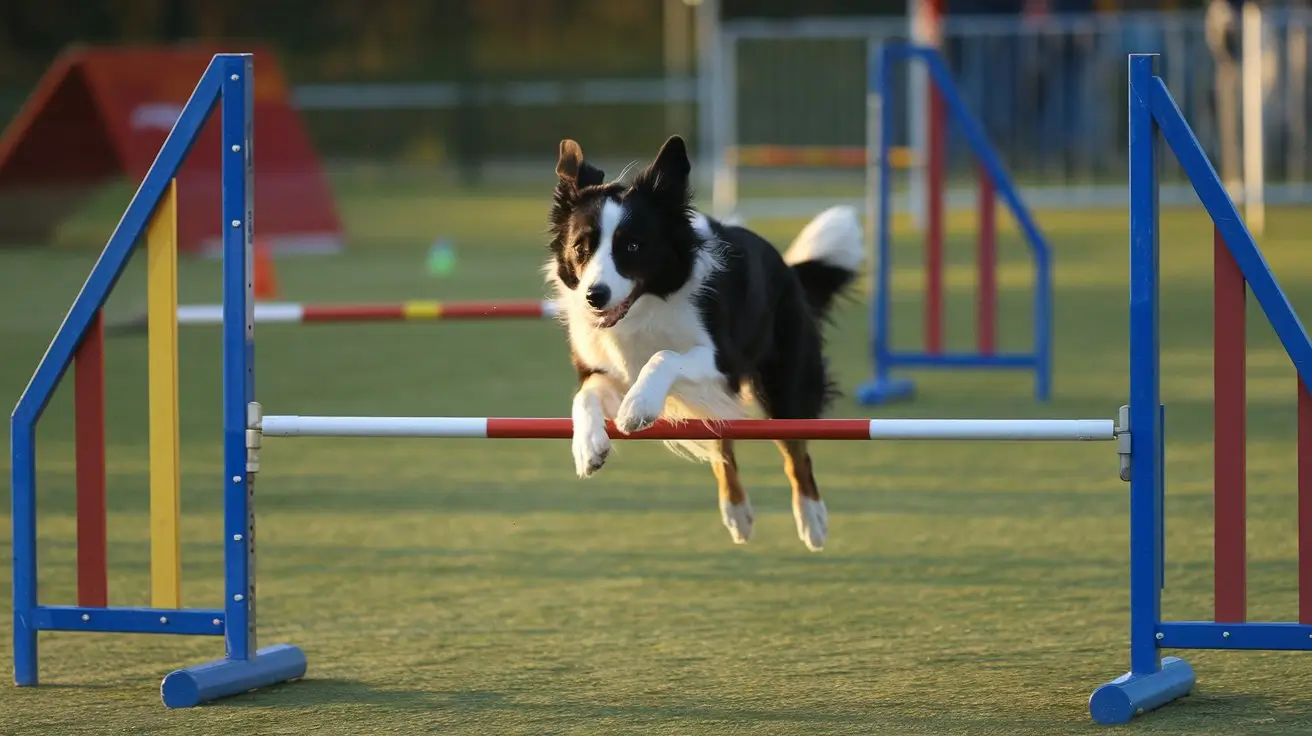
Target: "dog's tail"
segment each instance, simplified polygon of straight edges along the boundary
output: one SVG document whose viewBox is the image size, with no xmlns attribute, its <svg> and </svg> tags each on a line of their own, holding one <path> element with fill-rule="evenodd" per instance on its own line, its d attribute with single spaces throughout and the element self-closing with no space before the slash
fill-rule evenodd
<svg viewBox="0 0 1312 736">
<path fill-rule="evenodd" d="M 817 316 L 825 317 L 835 298 L 859 276 L 864 253 L 861 221 L 855 209 L 849 206 L 834 206 L 822 212 L 810 221 L 796 237 L 784 255 L 785 262 L 789 264 L 801 283 L 807 299 Z"/>
</svg>

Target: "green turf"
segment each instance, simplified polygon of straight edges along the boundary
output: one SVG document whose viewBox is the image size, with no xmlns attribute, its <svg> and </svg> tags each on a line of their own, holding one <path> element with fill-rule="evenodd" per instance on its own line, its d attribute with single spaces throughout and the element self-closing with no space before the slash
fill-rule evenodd
<svg viewBox="0 0 1312 736">
<path fill-rule="evenodd" d="M 740 458 L 759 519 L 753 542 L 736 548 L 720 524 L 711 472 L 650 444 L 625 444 L 596 479 L 576 481 L 565 441 L 267 440 L 259 479 L 261 642 L 296 642 L 310 658 L 308 679 L 189 711 L 167 712 L 158 701 L 157 681 L 171 669 L 221 655 L 215 639 L 58 634 L 42 636 L 44 686 L 0 695 L 2 733 L 470 733 L 1051 734 L 1095 731 L 1085 708 L 1090 691 L 1127 668 L 1127 495 L 1111 445 L 832 443 L 814 447 L 818 478 L 831 512 L 831 539 L 824 553 L 807 553 L 792 529 L 786 481 L 770 443 L 746 444 Z M 566 415 L 573 383 L 562 332 L 553 324 L 494 324 L 267 326 L 258 329 L 258 396 L 269 413 L 504 415 Z M 531 198 L 446 200 L 394 193 L 344 202 L 353 239 L 377 244 L 339 257 L 282 261 L 284 297 L 314 300 L 539 296 L 542 202 Z M 1055 400 L 1036 406 L 1030 380 L 1019 374 L 924 373 L 918 402 L 879 410 L 879 415 L 1112 418 L 1127 392 L 1127 254 L 1123 213 L 1042 216 L 1057 252 Z M 1205 218 L 1190 211 L 1167 214 L 1164 238 L 1163 367 L 1169 419 L 1167 617 L 1207 618 L 1211 607 L 1210 243 Z M 1254 307 L 1249 356 L 1251 615 L 1289 621 L 1295 614 L 1294 373 Z M 1312 658 L 1301 654 L 1191 653 L 1201 683 L 1195 696 L 1134 723 L 1142 733 L 1262 733 L 1312 731 Z M 216 607 L 221 597 L 221 479 L 218 328 L 182 329 L 185 604 Z M 111 604 L 147 603 L 145 343 L 141 338 L 113 339 L 109 351 Z M 0 251 L 0 395 L 15 401 L 93 261 L 86 250 Z M 44 602 L 72 602 L 74 538 L 70 387 L 64 386 L 46 414 L 40 430 L 41 596 Z M 1312 276 L 1308 213 L 1275 210 L 1263 245 L 1284 287 L 1307 312 Z M 1022 348 L 1027 334 L 1028 274 L 1019 240 L 1008 230 L 1002 245 L 1003 344 Z M 849 390 L 866 377 L 864 307 L 851 303 L 839 312 L 831 343 L 838 377 Z M 971 281 L 968 223 L 953 223 L 951 344 L 969 345 Z M 903 237 L 897 276 L 899 344 L 909 346 L 919 320 L 915 245 Z M 454 277 L 436 281 L 423 274 L 423 239 L 441 230 L 454 235 L 461 262 Z M 217 263 L 183 262 L 183 301 L 208 301 L 219 293 Z M 140 258 L 122 281 L 108 310 L 122 316 L 145 302 Z M 10 620 L 0 616 L 0 669 L 11 669 Z M 783 243 L 799 223 L 778 223 L 769 232 Z M 865 415 L 847 398 L 835 415 Z"/>
</svg>

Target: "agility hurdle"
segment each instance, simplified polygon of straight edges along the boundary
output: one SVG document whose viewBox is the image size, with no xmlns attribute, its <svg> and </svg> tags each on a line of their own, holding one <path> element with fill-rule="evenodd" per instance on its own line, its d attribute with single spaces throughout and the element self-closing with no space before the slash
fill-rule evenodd
<svg viewBox="0 0 1312 736">
<path fill-rule="evenodd" d="M 783 420 L 747 420 L 671 422 L 662 421 L 645 430 L 625 435 L 609 421 L 606 428 L 611 439 L 662 440 L 732 439 L 741 440 L 936 440 L 1109 441 L 1118 438 L 1115 420 L 1080 419 L 1072 420 L 1028 419 L 839 419 Z M 400 437 L 522 439 L 571 439 L 573 420 L 553 418 L 391 417 L 273 415 L 252 426 L 266 436 L 293 437 Z"/>
<path fill-rule="evenodd" d="M 286 302 L 257 302 L 254 307 L 254 319 L 257 324 L 313 324 L 412 321 L 452 321 L 485 320 L 550 319 L 557 315 L 557 306 L 552 300 L 487 300 L 453 301 L 411 300 L 394 303 L 326 304 Z M 179 305 L 176 310 L 176 321 L 179 326 L 221 325 L 223 308 L 221 304 Z M 146 329 L 148 321 L 147 314 L 118 323 L 111 328 L 125 332 Z"/>
<path fill-rule="evenodd" d="M 1312 650 L 1312 392 L 1312 341 L 1275 279 L 1206 154 L 1156 70 L 1157 55 L 1137 54 L 1129 56 L 1130 324 L 1130 423 L 1133 461 L 1130 482 L 1130 671 L 1094 691 L 1089 701 L 1090 714 L 1099 723 L 1122 723 L 1188 693 L 1194 685 L 1194 671 L 1184 659 L 1161 656 L 1161 649 Z M 1164 561 L 1164 433 L 1160 391 L 1158 138 L 1166 143 L 1195 189 L 1213 224 L 1214 296 L 1214 621 L 1162 621 L 1161 609 Z M 1249 622 L 1246 615 L 1245 484 L 1245 312 L 1246 284 L 1297 370 L 1297 456 L 1299 608 L 1297 623 Z"/>
<path fill-rule="evenodd" d="M 254 465 L 248 463 L 245 415 L 253 394 L 253 366 L 248 349 L 253 336 L 239 318 L 253 301 L 249 272 L 253 210 L 253 62 L 251 54 L 219 54 L 212 58 L 20 398 L 11 419 L 14 610 L 14 682 L 19 686 L 38 685 L 38 633 L 45 630 L 221 636 L 227 652 L 223 659 L 169 673 L 160 686 L 166 705 L 187 705 L 303 676 L 306 669 L 305 655 L 286 643 L 257 649 L 255 622 L 253 482 Z M 177 464 L 176 219 L 174 178 L 216 105 L 221 135 L 221 211 L 226 265 L 224 351 L 224 600 L 214 608 L 183 608 L 178 591 L 177 506 Z M 150 366 L 151 534 L 152 607 L 109 607 L 105 570 L 103 304 L 126 267 L 138 239 L 147 234 L 149 257 Z M 76 605 L 43 604 L 38 598 L 37 557 L 36 426 L 62 378 L 76 362 L 78 592 Z"/>
<path fill-rule="evenodd" d="M 867 217 L 874 238 L 875 268 L 871 318 L 872 379 L 858 387 L 857 398 L 864 405 L 876 405 L 908 398 L 916 391 L 912 380 L 891 376 L 894 368 L 985 369 L 1016 369 L 1034 372 L 1034 398 L 1047 402 L 1051 392 L 1052 330 L 1052 285 L 1050 248 L 983 129 L 967 108 L 939 51 L 932 47 L 897 43 L 871 46 L 869 57 L 868 134 L 872 168 L 867 197 Z M 922 350 L 902 352 L 891 347 L 892 290 L 891 171 L 893 163 L 893 70 L 899 63 L 923 61 L 930 80 L 930 127 L 927 150 L 927 226 L 925 240 L 925 287 Z M 975 350 L 952 353 L 945 348 L 944 275 L 944 201 L 947 149 L 947 118 L 953 119 L 979 163 Z M 996 197 L 1000 196 L 1019 225 L 1031 254 L 1034 269 L 1032 350 L 1006 354 L 997 348 Z"/>
</svg>

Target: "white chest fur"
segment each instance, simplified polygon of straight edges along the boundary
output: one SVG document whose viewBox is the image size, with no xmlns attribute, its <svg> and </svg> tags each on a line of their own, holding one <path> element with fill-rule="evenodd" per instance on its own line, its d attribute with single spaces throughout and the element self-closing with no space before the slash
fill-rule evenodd
<svg viewBox="0 0 1312 736">
<path fill-rule="evenodd" d="M 665 298 L 647 295 L 636 300 L 624 318 L 609 329 L 596 328 L 596 318 L 579 291 L 567 289 L 555 278 L 557 302 L 563 306 L 562 315 L 567 324 L 572 349 L 584 365 L 601 371 L 626 398 L 652 359 L 660 353 L 698 354 L 694 370 L 679 370 L 667 393 L 659 392 L 664 398 L 659 414 L 666 419 L 735 419 L 747 416 L 750 403 L 729 391 L 726 378 L 714 369 L 715 346 L 701 319 L 696 303 L 696 296 L 714 272 L 723 266 L 723 256 L 704 217 L 696 214 L 693 223 L 711 245 L 698 255 L 691 278 L 683 288 Z M 720 455 L 716 443 L 703 441 L 666 442 L 672 449 L 695 458 L 709 460 Z M 644 388 L 652 388 L 649 380 Z"/>
<path fill-rule="evenodd" d="M 684 353 L 698 346 L 713 348 L 711 338 L 701 324 L 696 308 L 686 294 L 678 293 L 667 299 L 646 295 L 637 300 L 624 319 L 610 329 L 597 329 L 592 324 L 595 319 L 584 304 L 572 303 L 567 310 L 570 337 L 574 350 L 585 363 L 606 373 L 626 389 L 630 388 L 641 370 L 658 351 L 667 350 Z"/>
</svg>

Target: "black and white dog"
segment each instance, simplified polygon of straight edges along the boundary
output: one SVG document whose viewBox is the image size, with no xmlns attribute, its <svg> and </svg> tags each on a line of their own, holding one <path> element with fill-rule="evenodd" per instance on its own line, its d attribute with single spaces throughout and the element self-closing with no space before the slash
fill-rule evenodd
<svg viewBox="0 0 1312 736">
<path fill-rule="evenodd" d="M 691 203 L 690 164 L 683 139 L 675 135 L 667 140 L 652 163 L 629 183 L 604 181 L 604 172 L 586 162 L 579 144 L 569 139 L 560 144 L 556 186 L 550 218 L 551 256 L 545 268 L 565 325 L 580 384 L 572 405 L 574 463 L 579 477 L 591 476 L 602 467 L 612 447 L 604 424 L 608 417 L 626 434 L 648 428 L 658 419 L 729 420 L 763 414 L 771 418 L 817 419 L 836 392 L 822 350 L 821 322 L 836 296 L 857 276 L 862 258 L 861 224 L 850 207 L 832 207 L 811 220 L 784 254 L 749 229 L 723 224 L 695 210 Z M 739 479 L 731 440 L 667 442 L 670 449 L 713 464 L 723 521 L 735 542 L 744 544 L 752 533 L 753 511 Z M 793 491 L 793 508 L 800 539 L 812 550 L 822 550 L 827 532 L 827 512 L 816 485 L 806 441 L 777 441 Z"/>
</svg>

